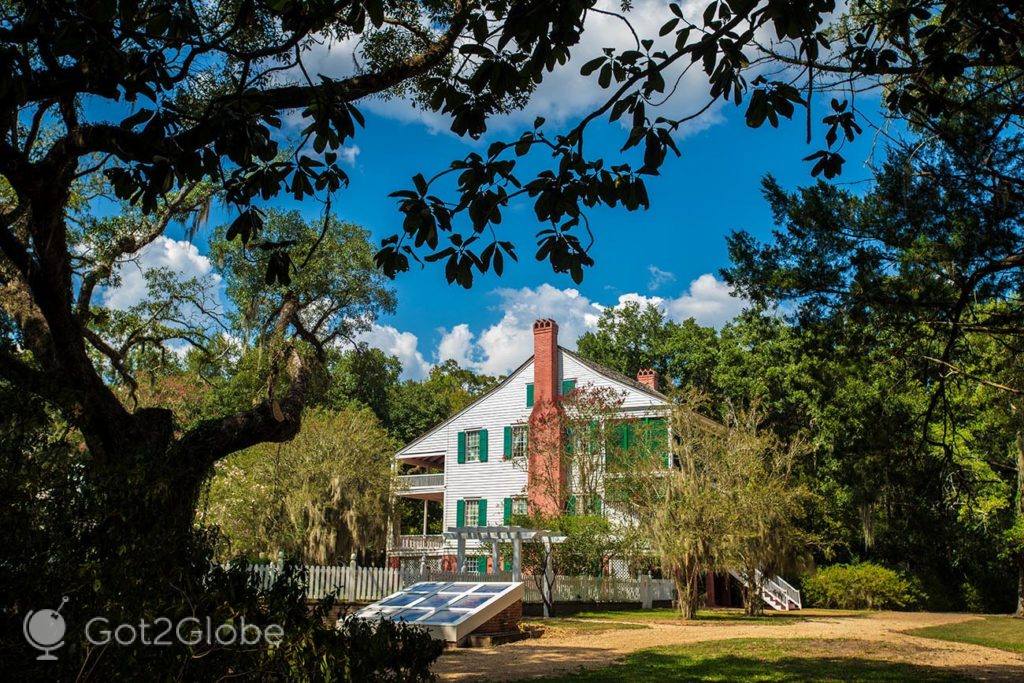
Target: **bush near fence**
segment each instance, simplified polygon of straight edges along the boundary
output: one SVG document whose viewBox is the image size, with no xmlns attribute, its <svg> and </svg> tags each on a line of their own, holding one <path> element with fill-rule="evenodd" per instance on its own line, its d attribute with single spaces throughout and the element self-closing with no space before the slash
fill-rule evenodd
<svg viewBox="0 0 1024 683">
<path fill-rule="evenodd" d="M 845 609 L 914 609 L 923 602 L 924 596 L 919 584 L 916 580 L 892 569 L 868 562 L 834 565 L 820 569 L 804 580 L 803 589 L 809 603 L 815 606 Z"/>
</svg>

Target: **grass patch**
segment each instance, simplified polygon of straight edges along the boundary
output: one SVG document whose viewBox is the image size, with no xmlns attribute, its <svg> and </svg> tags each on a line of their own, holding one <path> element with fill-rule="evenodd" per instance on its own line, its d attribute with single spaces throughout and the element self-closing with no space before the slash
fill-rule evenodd
<svg viewBox="0 0 1024 683">
<path fill-rule="evenodd" d="M 907 631 L 907 634 L 941 640 L 975 644 L 1017 653 L 1024 654 L 1024 619 L 1009 617 L 987 617 L 964 622 L 928 627 Z"/>
<path fill-rule="evenodd" d="M 873 653 L 884 657 L 885 645 L 853 640 L 787 639 L 735 639 L 723 641 L 708 641 L 692 645 L 655 648 L 632 653 L 620 664 L 547 680 L 568 682 L 625 682 L 642 680 L 671 681 L 907 681 L 956 681 L 969 680 L 937 668 L 889 662 L 864 656 Z"/>
<path fill-rule="evenodd" d="M 575 616 L 580 619 L 641 622 L 662 622 L 685 623 L 679 616 L 679 612 L 674 608 L 656 608 L 644 610 L 582 611 Z M 763 622 L 774 621 L 773 617 L 769 615 L 750 617 L 745 615 L 741 609 L 715 609 L 699 611 L 695 621 L 734 621 Z"/>
<path fill-rule="evenodd" d="M 584 633 L 593 634 L 617 630 L 638 630 L 650 628 L 646 625 L 632 623 L 589 620 L 572 618 L 553 618 L 542 621 L 527 621 L 522 623 L 525 629 L 539 629 L 543 631 L 553 631 L 566 634 Z"/>
<path fill-rule="evenodd" d="M 718 623 L 735 622 L 779 624 L 794 623 L 815 617 L 861 617 L 863 612 L 844 610 L 826 610 L 818 609 L 784 612 L 767 612 L 760 616 L 746 616 L 742 609 L 716 608 L 698 611 L 696 622 L 707 622 Z M 586 611 L 576 614 L 577 619 L 586 619 L 648 623 L 687 623 L 680 619 L 676 608 L 655 608 L 647 610 Z"/>
</svg>

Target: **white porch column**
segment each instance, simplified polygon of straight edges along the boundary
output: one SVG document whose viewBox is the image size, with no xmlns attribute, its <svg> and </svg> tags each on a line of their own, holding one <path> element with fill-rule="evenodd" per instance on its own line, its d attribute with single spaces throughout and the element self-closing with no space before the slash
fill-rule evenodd
<svg viewBox="0 0 1024 683">
<path fill-rule="evenodd" d="M 456 572 L 460 572 L 464 571 L 466 543 L 465 536 L 459 532 L 457 540 L 457 565 Z"/>
<path fill-rule="evenodd" d="M 490 573 L 497 574 L 499 571 L 499 545 L 497 539 L 492 542 L 492 572 Z"/>
<path fill-rule="evenodd" d="M 427 536 L 428 526 L 428 499 L 424 498 L 423 501 L 422 536 Z"/>
<path fill-rule="evenodd" d="M 521 562 L 521 546 L 522 542 L 521 535 L 517 533 L 513 538 L 512 581 L 522 581 Z"/>
</svg>

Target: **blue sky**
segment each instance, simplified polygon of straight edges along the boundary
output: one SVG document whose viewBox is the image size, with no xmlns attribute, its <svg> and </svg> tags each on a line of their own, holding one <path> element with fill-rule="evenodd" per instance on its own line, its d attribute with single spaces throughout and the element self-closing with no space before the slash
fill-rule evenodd
<svg viewBox="0 0 1024 683">
<path fill-rule="evenodd" d="M 591 254 L 596 262 L 579 286 L 533 258 L 537 225 L 528 200 L 506 211 L 501 237 L 516 242 L 521 261 L 507 266 L 504 276 L 478 276 L 471 291 L 446 284 L 440 266 L 416 267 L 397 278 L 398 311 L 379 321 L 363 339 L 400 357 L 407 377 L 423 377 L 431 364 L 448 357 L 485 372 L 502 373 L 516 366 L 530 351 L 529 326 L 536 317 L 553 317 L 561 324 L 561 343 L 573 347 L 577 336 L 592 327 L 601 308 L 629 300 L 650 300 L 675 319 L 693 317 L 705 324 L 721 325 L 742 307 L 717 277 L 719 269 L 729 264 L 724 237 L 733 229 L 743 229 L 766 238 L 774 226 L 758 185 L 769 171 L 789 188 L 810 182 L 809 164 L 800 160 L 821 144 L 805 145 L 803 113 L 778 128 L 747 129 L 741 111 L 730 105 L 713 109 L 679 138 L 682 158 L 669 157 L 660 176 L 648 179 L 651 207 L 648 211 L 598 210 L 589 215 L 598 240 Z M 338 216 L 368 228 L 374 241 L 400 230 L 401 216 L 387 193 L 411 185 L 410 177 L 419 171 L 428 176 L 473 149 L 482 150 L 489 140 L 515 138 L 539 113 L 547 117 L 550 133 L 570 124 L 603 96 L 593 81 L 578 76 L 578 64 L 598 45 L 615 44 L 619 29 L 600 18 L 578 56 L 542 85 L 525 111 L 496 121 L 484 142 L 459 139 L 447 131 L 445 120 L 400 101 L 362 103 L 367 125 L 346 148 L 352 185 L 333 199 Z M 203 272 L 205 246 L 201 234 L 193 246 L 164 244 L 158 264 Z M 848 162 L 841 181 L 854 185 L 871 177 L 865 164 L 871 153 L 871 130 L 842 151 Z M 677 115 L 702 103 L 708 87 L 701 71 L 685 77 L 665 112 Z M 342 44 L 312 55 L 308 65 L 314 72 L 335 75 L 350 71 L 350 55 Z M 589 133 L 588 144 L 615 154 L 626 134 L 619 124 L 600 124 Z M 636 20 L 656 27 L 661 20 L 662 3 L 638 2 Z M 321 205 L 312 202 L 297 207 L 312 220 L 320 214 Z M 272 205 L 296 209 L 296 203 L 284 197 Z M 544 159 L 526 164 L 535 170 Z"/>
</svg>

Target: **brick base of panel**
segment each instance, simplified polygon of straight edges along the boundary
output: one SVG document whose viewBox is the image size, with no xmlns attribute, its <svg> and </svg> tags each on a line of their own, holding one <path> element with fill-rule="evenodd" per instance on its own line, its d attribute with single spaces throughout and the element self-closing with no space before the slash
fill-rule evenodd
<svg viewBox="0 0 1024 683">
<path fill-rule="evenodd" d="M 518 633 L 523 612 L 523 605 L 521 601 L 516 601 L 473 631 L 473 636 L 515 632 Z"/>
</svg>

